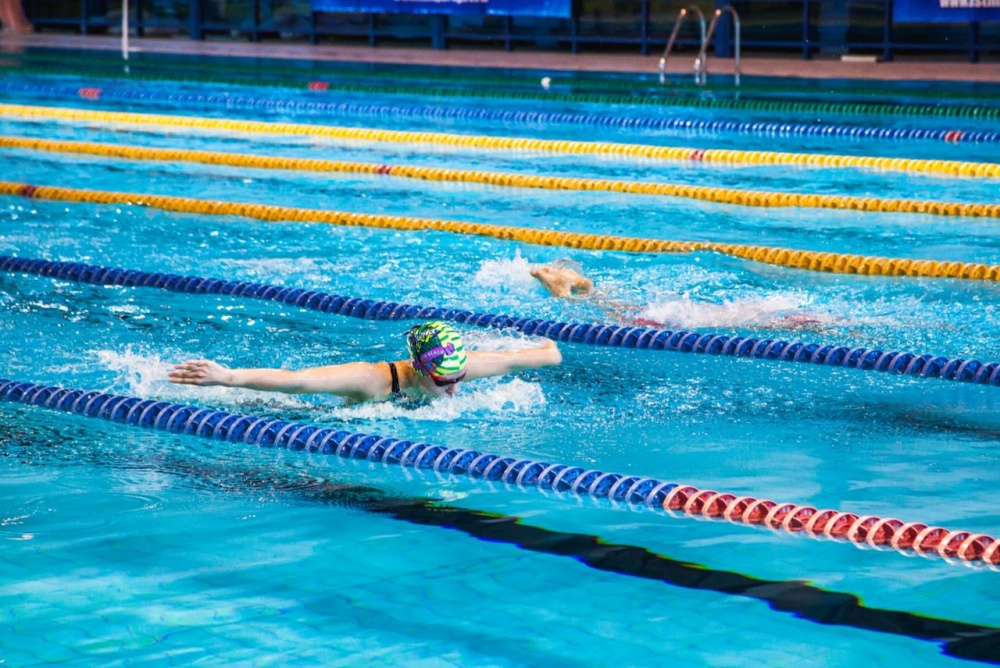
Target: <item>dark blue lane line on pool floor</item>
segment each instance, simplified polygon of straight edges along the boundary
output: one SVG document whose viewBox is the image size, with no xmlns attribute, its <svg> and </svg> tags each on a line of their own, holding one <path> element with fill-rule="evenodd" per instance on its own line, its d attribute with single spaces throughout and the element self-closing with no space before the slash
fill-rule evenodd
<svg viewBox="0 0 1000 668">
<path fill-rule="evenodd" d="M 444 505 L 433 499 L 393 496 L 378 488 L 332 482 L 328 480 L 287 474 L 274 470 L 230 469 L 178 457 L 135 461 L 138 465 L 154 465 L 156 471 L 196 481 L 209 488 L 230 493 L 251 494 L 258 500 L 261 489 L 291 495 L 298 499 L 377 514 L 421 526 L 453 530 L 483 541 L 510 545 L 525 551 L 571 559 L 594 570 L 663 583 L 680 588 L 756 599 L 769 605 L 770 609 L 823 625 L 844 627 L 939 643 L 944 654 L 951 657 L 1000 665 L 1000 628 L 924 616 L 910 612 L 865 606 L 855 594 L 824 589 L 799 581 L 765 580 L 734 571 L 708 568 L 696 563 L 680 561 L 634 545 L 605 542 L 597 535 L 556 531 L 524 523 L 519 517 Z M 0 451 L 37 445 L 31 437 L 20 435 L 11 423 L 0 424 Z M 74 461 L 107 467 L 108 460 L 94 456 L 74 457 Z M 36 457 L 23 461 L 40 465 Z"/>
<path fill-rule="evenodd" d="M 179 293 L 228 295 L 280 302 L 305 309 L 371 320 L 398 320 L 407 319 L 446 320 L 480 327 L 516 330 L 525 334 L 545 337 L 561 342 L 794 362 L 866 370 L 995 386 L 1000 385 L 1000 363 L 914 353 L 725 335 L 627 326 L 574 323 L 479 313 L 463 310 L 377 301 L 302 289 L 220 279 L 147 272 L 77 263 L 49 261 L 43 259 L 0 256 L 0 271 L 31 274 L 58 279 L 98 285 L 157 288 Z"/>
</svg>

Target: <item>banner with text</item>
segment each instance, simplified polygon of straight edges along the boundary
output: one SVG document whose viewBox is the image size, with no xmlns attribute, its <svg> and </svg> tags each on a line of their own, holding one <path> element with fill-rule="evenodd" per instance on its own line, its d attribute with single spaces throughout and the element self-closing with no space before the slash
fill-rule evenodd
<svg viewBox="0 0 1000 668">
<path fill-rule="evenodd" d="M 514 15 L 570 18 L 572 0 L 312 0 L 312 11 L 337 12 L 435 14 Z"/>
<path fill-rule="evenodd" d="M 896 0 L 893 4 L 893 18 L 895 23 L 973 22 L 1000 21 L 1000 0 Z"/>
</svg>

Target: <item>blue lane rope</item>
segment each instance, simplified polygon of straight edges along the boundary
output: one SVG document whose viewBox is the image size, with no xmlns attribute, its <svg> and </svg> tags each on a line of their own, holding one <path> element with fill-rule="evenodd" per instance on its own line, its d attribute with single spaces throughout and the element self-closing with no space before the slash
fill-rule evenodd
<svg viewBox="0 0 1000 668">
<path fill-rule="evenodd" d="M 228 295 L 281 302 L 305 309 L 371 320 L 398 320 L 409 319 L 446 320 L 485 328 L 510 329 L 563 342 L 649 350 L 658 350 L 825 365 L 995 386 L 1000 385 L 1000 363 L 913 353 L 820 344 L 628 326 L 575 323 L 492 314 L 476 313 L 471 311 L 370 300 L 296 288 L 172 274 L 154 273 L 86 264 L 7 256 L 0 256 L 0 271 L 30 274 L 90 284 L 157 288 L 180 293 Z"/>
<path fill-rule="evenodd" d="M 692 487 L 647 477 L 606 472 L 600 470 L 386 437 L 374 434 L 356 433 L 282 420 L 234 414 L 205 407 L 0 379 L 0 401 L 17 402 L 139 427 L 218 440 L 331 455 L 486 479 L 526 488 L 546 489 L 705 517 L 723 517 L 732 521 L 854 542 L 956 558 L 971 562 L 984 562 L 994 567 L 1000 564 L 1000 542 L 991 536 L 898 520 L 771 501 Z"/>
<path fill-rule="evenodd" d="M 436 120 L 483 120 L 522 124 L 564 124 L 657 130 L 676 130 L 707 133 L 722 132 L 768 136 L 817 136 L 858 139 L 918 140 L 984 143 L 1000 142 L 1000 132 L 988 131 L 909 128 L 770 122 L 755 122 L 682 118 L 652 118 L 646 117 L 502 110 L 485 107 L 477 108 L 366 104 L 299 101 L 231 95 L 216 95 L 197 93 L 153 92 L 123 87 L 89 88 L 99 99 L 125 102 L 150 101 L 186 106 L 197 104 L 221 106 L 228 109 L 279 112 L 302 112 L 314 114 L 334 114 L 384 118 L 389 117 L 416 118 Z M 0 82 L 0 93 L 79 99 L 81 87 L 77 86 L 61 86 L 26 83 Z"/>
<path fill-rule="evenodd" d="M 667 495 L 679 485 L 647 477 L 610 473 L 582 467 L 486 453 L 478 451 L 320 427 L 306 424 L 230 413 L 209 408 L 104 393 L 0 379 L 0 401 L 17 402 L 139 427 L 224 441 L 247 443 L 265 447 L 334 455 L 481 478 L 527 487 L 565 491 L 634 504 L 642 504 L 662 508 Z"/>
</svg>

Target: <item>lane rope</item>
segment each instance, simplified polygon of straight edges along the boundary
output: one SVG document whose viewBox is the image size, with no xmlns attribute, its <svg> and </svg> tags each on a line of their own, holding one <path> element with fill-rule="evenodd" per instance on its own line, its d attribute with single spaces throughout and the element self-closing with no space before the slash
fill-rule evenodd
<svg viewBox="0 0 1000 668">
<path fill-rule="evenodd" d="M 692 134 L 728 133 L 774 137 L 802 136 L 860 140 L 925 140 L 952 143 L 1000 143 L 1000 132 L 986 130 L 863 126 L 817 122 L 811 123 L 709 119 L 674 117 L 643 117 L 631 115 L 596 114 L 585 112 L 552 112 L 460 107 L 440 107 L 409 104 L 370 104 L 265 98 L 231 94 L 221 95 L 136 89 L 119 86 L 86 87 L 0 82 L 0 93 L 61 99 L 76 98 L 134 103 L 149 102 L 189 107 L 195 105 L 221 106 L 231 110 L 248 110 L 286 113 L 290 112 L 323 115 L 346 115 L 362 117 L 484 121 L 526 125 L 577 125 L 654 130 L 682 131 Z M 312 81 L 302 87 L 314 92 L 329 90 L 328 82 Z"/>
<path fill-rule="evenodd" d="M 605 155 L 647 159 L 735 164 L 793 165 L 829 168 L 856 168 L 981 178 L 1000 178 L 1000 164 L 962 161 L 798 153 L 720 149 L 700 149 L 606 142 L 591 142 L 403 131 L 213 118 L 6 104 L 0 104 L 0 116 L 99 122 L 276 135 L 289 135 L 322 137 L 331 139 L 410 144 L 427 144 L 467 149 L 534 151 L 551 153 L 581 155 Z M 92 91 L 87 95 L 99 95 Z"/>
<path fill-rule="evenodd" d="M 724 98 L 705 96 L 700 90 L 697 95 L 679 95 L 673 91 L 639 94 L 574 93 L 549 90 L 511 90 L 496 86 L 478 85 L 474 87 L 411 85 L 383 82 L 377 84 L 349 82 L 341 80 L 321 80 L 308 83 L 308 90 L 336 90 L 341 92 L 392 95 L 415 95 L 449 98 L 526 100 L 565 103 L 594 103 L 606 105 L 631 105 L 653 107 L 679 107 L 792 114 L 798 116 L 811 116 L 820 114 L 859 115 L 883 117 L 955 117 L 982 120 L 1000 119 L 1000 107 L 972 105 L 867 103 L 847 102 L 817 102 L 806 100 Z M 266 80 L 257 78 L 175 77 L 136 72 L 128 76 L 131 80 L 188 82 L 260 87 L 301 88 L 302 83 L 291 80 Z M 94 76 L 91 71 L 77 68 L 46 68 L 20 65 L 19 70 L 24 73 Z"/>
<path fill-rule="evenodd" d="M 509 329 L 562 342 L 646 350 L 678 352 L 823 365 L 995 386 L 1000 386 L 1000 363 L 895 351 L 756 338 L 628 326 L 574 323 L 482 313 L 456 309 L 378 301 L 289 287 L 173 274 L 151 273 L 120 268 L 0 255 L 0 271 L 27 274 L 96 285 L 155 288 L 179 293 L 227 295 L 278 302 L 309 310 L 371 320 L 402 320 L 406 319 L 445 320 L 484 328 Z"/>
<path fill-rule="evenodd" d="M 413 217 L 345 212 L 259 204 L 227 202 L 167 196 L 52 187 L 0 181 L 0 194 L 44 200 L 151 207 L 165 211 L 209 215 L 237 216 L 271 222 L 319 223 L 350 227 L 365 227 L 413 231 L 437 231 L 478 236 L 546 246 L 560 246 L 579 249 L 644 253 L 684 253 L 710 251 L 737 258 L 779 266 L 824 272 L 878 276 L 929 277 L 1000 281 L 1000 266 L 975 263 L 877 257 L 714 242 L 657 240 L 548 230 Z"/>
<path fill-rule="evenodd" d="M 805 94 L 830 93 L 843 96 L 854 95 L 869 98 L 887 94 L 912 98 L 954 101 L 958 97 L 967 97 L 978 102 L 1000 99 L 1000 91 L 983 90 L 978 84 L 960 91 L 926 88 L 889 89 L 861 86 L 862 80 L 851 81 L 849 88 L 838 90 L 803 86 L 801 81 L 781 88 L 782 81 L 769 81 L 767 85 L 754 83 L 754 76 L 747 77 L 737 86 L 726 74 L 702 84 L 693 83 L 686 78 L 669 81 L 669 88 L 665 89 L 655 74 L 632 73 L 628 75 L 614 74 L 608 79 L 597 72 L 546 71 L 553 88 L 610 89 L 619 93 L 642 94 L 673 93 L 680 90 L 698 93 L 728 91 L 744 94 L 749 92 Z M 326 85 L 348 79 L 361 79 L 367 82 L 408 79 L 423 84 L 430 80 L 453 86 L 457 82 L 483 85 L 514 85 L 536 89 L 540 84 L 539 74 L 530 72 L 505 71 L 502 76 L 495 76 L 492 70 L 474 70 L 473 75 L 453 70 L 443 73 L 421 66 L 394 66 L 389 70 L 359 69 L 343 62 L 324 61 L 318 67 L 274 65 L 256 62 L 250 65 L 233 62 L 226 62 L 226 73 L 243 72 L 250 74 L 253 80 L 272 82 L 281 87 L 298 87 L 300 82 L 308 80 L 308 84 Z M 17 64 L 7 69 L 44 72 L 31 63 L 49 63 L 63 67 L 48 67 L 48 72 L 65 75 L 100 76 L 117 80 L 122 78 L 121 58 L 104 58 L 99 54 L 88 54 L 87 68 L 65 69 L 66 57 L 32 53 L 17 53 Z M 177 72 L 195 72 L 195 82 L 215 76 L 214 70 L 202 63 L 170 62 L 168 72 L 163 72 L 163 63 L 155 60 L 144 62 L 140 52 L 130 60 L 130 69 L 124 78 L 129 80 L 135 71 L 144 76 L 175 77 Z M 952 104 L 957 108 L 969 105 Z M 102 74 L 94 73 L 99 67 Z M 263 72 L 271 77 L 262 77 Z"/>
<path fill-rule="evenodd" d="M 984 204 L 781 192 L 753 191 L 692 185 L 478 171 L 428 167 L 272 156 L 171 148 L 155 148 L 97 143 L 0 136 L 0 148 L 13 148 L 53 152 L 83 154 L 126 159 L 200 163 L 254 168 L 379 175 L 439 182 L 477 183 L 494 186 L 579 191 L 596 191 L 678 197 L 733 205 L 757 207 L 802 207 L 881 212 L 1000 218 L 1000 204 Z"/>
<path fill-rule="evenodd" d="M 634 475 L 623 475 L 580 466 L 566 465 L 362 433 L 355 433 L 282 420 L 228 413 L 204 407 L 9 380 L 0 380 L 0 401 L 35 406 L 138 427 L 217 440 L 331 455 L 484 479 L 519 487 L 568 492 L 599 499 L 665 510 L 672 514 L 718 519 L 785 532 L 854 543 L 858 545 L 958 560 L 972 564 L 1000 565 L 1000 541 L 988 535 L 913 522 L 762 499 Z"/>
</svg>

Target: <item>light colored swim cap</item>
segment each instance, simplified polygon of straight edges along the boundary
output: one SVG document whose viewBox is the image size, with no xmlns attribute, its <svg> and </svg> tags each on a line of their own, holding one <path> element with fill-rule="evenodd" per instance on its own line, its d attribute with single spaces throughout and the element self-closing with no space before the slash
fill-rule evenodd
<svg viewBox="0 0 1000 668">
<path fill-rule="evenodd" d="M 414 368 L 418 373 L 435 378 L 457 373 L 465 370 L 467 359 L 462 339 L 458 332 L 448 324 L 440 321 L 432 321 L 412 328 L 406 335 L 407 346 Z"/>
<path fill-rule="evenodd" d="M 551 263 L 551 265 L 565 268 L 573 270 L 581 274 L 583 273 L 583 268 L 581 264 L 568 258 L 562 258 Z"/>
</svg>

